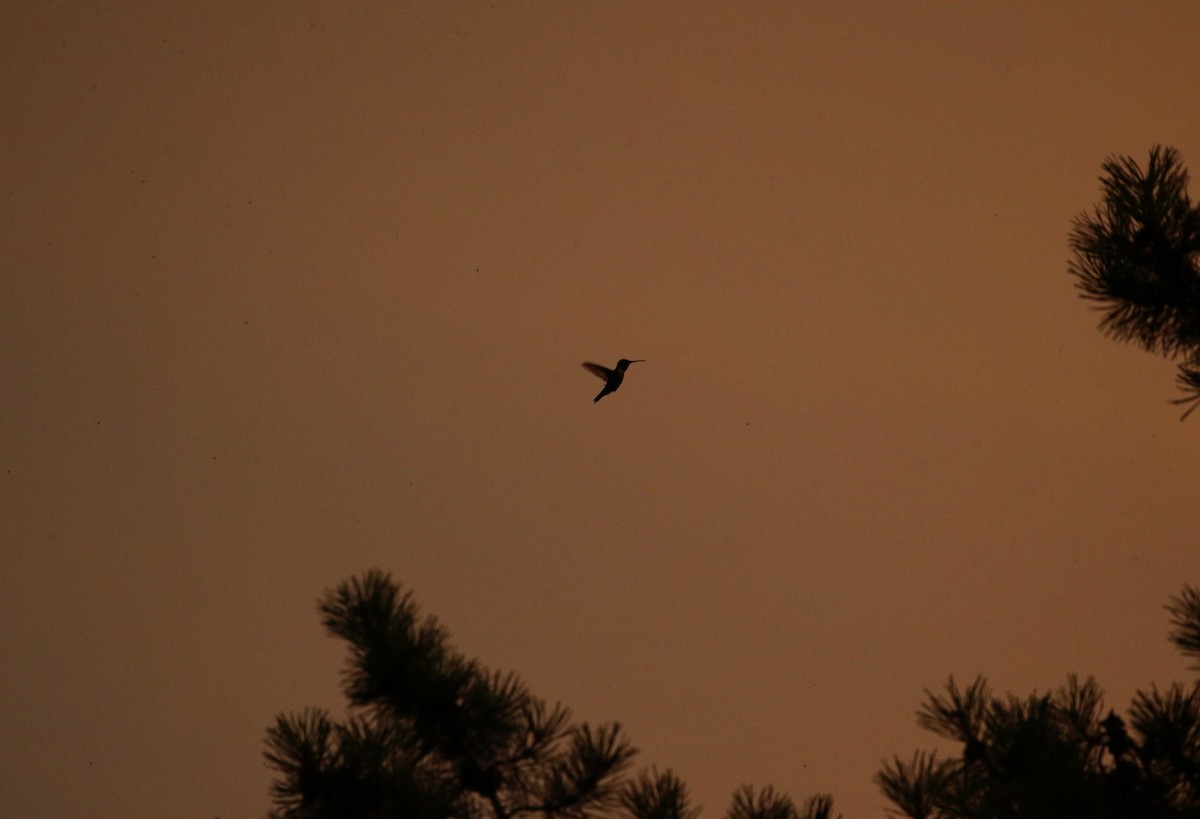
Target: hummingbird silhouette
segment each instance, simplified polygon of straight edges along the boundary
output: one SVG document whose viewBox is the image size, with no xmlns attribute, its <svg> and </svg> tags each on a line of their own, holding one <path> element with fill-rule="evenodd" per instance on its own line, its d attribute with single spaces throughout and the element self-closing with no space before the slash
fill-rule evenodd
<svg viewBox="0 0 1200 819">
<path fill-rule="evenodd" d="M 630 360 L 621 358 L 617 363 L 615 368 L 611 369 L 592 362 L 583 362 L 583 367 L 606 381 L 605 385 L 598 395 L 594 398 L 594 402 L 598 402 L 604 396 L 616 391 L 622 384 L 626 370 L 630 364 L 642 362 L 646 360 Z"/>
</svg>

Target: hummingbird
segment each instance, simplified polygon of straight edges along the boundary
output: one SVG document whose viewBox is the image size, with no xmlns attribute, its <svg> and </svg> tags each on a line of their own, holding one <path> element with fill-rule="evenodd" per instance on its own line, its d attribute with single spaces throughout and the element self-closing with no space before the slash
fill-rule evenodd
<svg viewBox="0 0 1200 819">
<path fill-rule="evenodd" d="M 594 402 L 598 402 L 602 397 L 617 390 L 623 381 L 626 370 L 631 363 L 643 362 L 646 360 L 630 360 L 621 358 L 617 363 L 616 367 L 612 369 L 590 362 L 583 362 L 583 367 L 606 381 L 605 385 L 598 395 L 594 398 Z"/>
</svg>

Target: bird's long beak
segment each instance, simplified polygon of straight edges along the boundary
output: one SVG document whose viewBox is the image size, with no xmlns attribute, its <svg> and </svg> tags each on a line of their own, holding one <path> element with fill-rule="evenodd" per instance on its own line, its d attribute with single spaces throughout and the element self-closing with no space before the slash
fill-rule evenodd
<svg viewBox="0 0 1200 819">
<path fill-rule="evenodd" d="M 644 362 L 647 360 L 631 360 L 630 363 L 637 363 Z"/>
</svg>

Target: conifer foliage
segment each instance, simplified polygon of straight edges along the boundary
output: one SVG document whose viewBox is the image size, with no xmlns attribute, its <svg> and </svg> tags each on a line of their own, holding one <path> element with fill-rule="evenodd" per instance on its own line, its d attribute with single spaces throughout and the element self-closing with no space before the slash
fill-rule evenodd
<svg viewBox="0 0 1200 819">
<path fill-rule="evenodd" d="M 635 750 L 617 722 L 595 725 L 573 722 L 568 708 L 536 698 L 515 674 L 491 671 L 453 649 L 444 628 L 431 616 L 422 617 L 410 594 L 384 572 L 372 571 L 341 583 L 323 595 L 317 606 L 327 632 L 347 642 L 350 655 L 341 680 L 350 713 L 340 722 L 318 708 L 280 715 L 267 732 L 265 758 L 277 775 L 272 785 L 273 819 L 507 819 L 529 815 L 538 819 L 586 819 L 605 815 L 637 819 L 697 819 L 700 810 L 691 803 L 685 784 L 670 770 L 651 769 L 628 775 Z M 737 791 L 727 819 L 835 819 L 830 796 L 813 796 L 798 809 L 788 797 L 768 787 L 758 791 L 744 786 Z"/>
<path fill-rule="evenodd" d="M 431 616 L 421 617 L 414 601 L 386 573 L 373 571 L 339 584 L 322 598 L 318 606 L 326 630 L 349 643 L 350 659 L 343 673 L 343 688 L 350 703 L 350 717 L 339 723 L 318 709 L 279 716 L 267 736 L 266 761 L 278 774 L 273 786 L 274 818 L 287 819 L 326 817 L 510 817 L 525 814 L 576 819 L 618 804 L 622 774 L 635 752 L 618 724 L 573 724 L 569 710 L 537 699 L 515 675 L 492 672 L 451 648 L 444 628 Z"/>
<path fill-rule="evenodd" d="M 1200 681 L 1137 692 L 1125 719 L 1104 706 L 1103 693 L 1095 681 L 1070 675 L 1066 684 L 1051 692 L 1020 697 L 994 694 L 981 676 L 963 688 L 951 676 L 941 692 L 926 692 L 928 698 L 918 711 L 918 724 L 958 747 L 957 753 L 939 759 L 936 753 L 920 751 L 910 761 L 893 756 L 876 775 L 875 782 L 893 806 L 893 815 L 922 819 L 1200 819 Z M 1166 605 L 1174 627 L 1169 637 L 1185 655 L 1200 659 L 1200 591 L 1189 585 Z"/>
<path fill-rule="evenodd" d="M 1188 406 L 1184 418 L 1200 405 L 1200 209 L 1191 203 L 1188 193 L 1188 174 L 1177 149 L 1155 145 L 1144 169 L 1132 157 L 1111 156 L 1102 164 L 1102 201 L 1093 211 L 1076 217 L 1070 237 L 1072 256 L 1069 268 L 1083 297 L 1095 303 L 1102 314 L 1100 329 L 1115 339 L 1130 342 L 1179 362 L 1177 381 L 1183 395 L 1174 402 Z"/>
</svg>

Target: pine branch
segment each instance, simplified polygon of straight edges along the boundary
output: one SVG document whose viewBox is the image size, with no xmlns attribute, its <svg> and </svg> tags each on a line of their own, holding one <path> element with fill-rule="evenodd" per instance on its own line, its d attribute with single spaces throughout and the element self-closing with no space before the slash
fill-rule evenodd
<svg viewBox="0 0 1200 819">
<path fill-rule="evenodd" d="M 1186 584 L 1181 593 L 1170 600 L 1165 607 L 1171 615 L 1172 630 L 1168 638 L 1185 654 L 1200 661 L 1200 589 Z M 1199 663 L 1195 669 L 1200 670 Z"/>
</svg>

